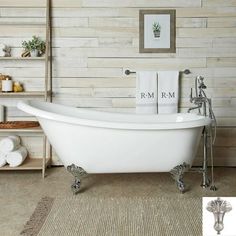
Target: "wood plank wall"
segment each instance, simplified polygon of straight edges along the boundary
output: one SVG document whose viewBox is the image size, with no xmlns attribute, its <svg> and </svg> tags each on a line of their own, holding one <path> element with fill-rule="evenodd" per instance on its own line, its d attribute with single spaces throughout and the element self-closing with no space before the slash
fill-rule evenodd
<svg viewBox="0 0 236 236">
<path fill-rule="evenodd" d="M 208 88 L 207 92 L 213 101 L 214 111 L 216 115 L 218 124 L 216 144 L 214 150 L 216 165 L 236 166 L 236 49 L 236 0 L 155 0 L 151 1 L 139 0 L 122 1 L 112 0 L 52 0 L 53 28 L 53 88 L 54 94 L 53 101 L 67 105 L 112 111 L 135 112 L 135 76 L 124 76 L 124 70 L 128 68 L 132 70 L 176 69 L 181 70 L 189 68 L 193 74 L 181 77 L 181 111 L 186 111 L 190 105 L 188 96 L 194 84 L 194 76 L 201 75 L 205 77 Z M 43 36 L 46 30 L 37 23 L 44 23 L 45 12 L 44 8 L 45 1 L 29 0 L 0 0 L 0 41 L 13 47 L 13 55 L 19 55 L 21 51 L 21 41 L 35 34 Z M 172 8 L 177 10 L 177 50 L 175 54 L 140 54 L 138 49 L 139 37 L 139 21 L 138 17 L 139 9 L 164 9 Z M 23 81 L 27 90 L 41 90 L 43 85 L 43 62 L 18 62 L 0 61 L 0 72 L 11 74 L 14 79 Z M 8 119 L 26 119 L 26 115 L 14 109 L 15 101 L 1 98 L 1 102 L 9 107 L 8 112 Z"/>
</svg>

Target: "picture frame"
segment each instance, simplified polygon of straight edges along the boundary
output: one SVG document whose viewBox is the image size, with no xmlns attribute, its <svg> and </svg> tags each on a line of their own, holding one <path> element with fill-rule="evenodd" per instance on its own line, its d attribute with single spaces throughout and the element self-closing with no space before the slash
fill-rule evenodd
<svg viewBox="0 0 236 236">
<path fill-rule="evenodd" d="M 168 9 L 166 10 L 140 10 L 139 13 L 139 53 L 176 53 L 176 10 L 172 9 Z"/>
</svg>

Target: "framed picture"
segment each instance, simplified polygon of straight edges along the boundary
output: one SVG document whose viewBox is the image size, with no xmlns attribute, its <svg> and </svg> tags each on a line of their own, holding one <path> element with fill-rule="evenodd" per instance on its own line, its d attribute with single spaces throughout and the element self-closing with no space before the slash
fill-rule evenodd
<svg viewBox="0 0 236 236">
<path fill-rule="evenodd" d="M 176 25 L 175 21 L 176 15 L 176 10 L 140 10 L 139 13 L 139 53 L 176 53 Z"/>
</svg>

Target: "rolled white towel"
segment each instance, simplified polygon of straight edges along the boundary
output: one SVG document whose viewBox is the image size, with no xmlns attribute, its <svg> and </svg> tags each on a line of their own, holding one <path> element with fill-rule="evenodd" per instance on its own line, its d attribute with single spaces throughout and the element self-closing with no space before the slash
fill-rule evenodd
<svg viewBox="0 0 236 236">
<path fill-rule="evenodd" d="M 0 167 L 2 167 L 7 164 L 6 159 L 6 154 L 5 153 L 1 153 L 0 151 Z"/>
<path fill-rule="evenodd" d="M 6 156 L 6 160 L 10 167 L 16 167 L 22 164 L 26 158 L 27 157 L 27 153 L 28 153 L 26 148 L 22 146 L 20 148 L 14 151 L 7 154 Z"/>
<path fill-rule="evenodd" d="M 8 136 L 7 138 L 3 138 L 0 142 L 0 152 L 4 153 L 8 153 L 14 151 L 20 147 L 20 137 L 18 136 Z"/>
</svg>

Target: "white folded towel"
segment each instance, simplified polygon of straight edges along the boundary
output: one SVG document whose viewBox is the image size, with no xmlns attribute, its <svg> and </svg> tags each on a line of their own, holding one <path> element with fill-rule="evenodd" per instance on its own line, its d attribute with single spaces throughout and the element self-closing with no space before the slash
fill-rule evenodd
<svg viewBox="0 0 236 236">
<path fill-rule="evenodd" d="M 11 152 L 19 148 L 20 146 L 20 137 L 18 136 L 8 136 L 7 138 L 3 138 L 0 142 L 0 152 L 7 153 Z"/>
<path fill-rule="evenodd" d="M 154 71 L 139 71 L 141 72 L 137 72 L 136 83 L 136 113 L 145 114 L 157 114 L 157 73 Z"/>
<path fill-rule="evenodd" d="M 6 160 L 10 167 L 16 167 L 22 164 L 26 158 L 27 156 L 27 149 L 25 147 L 21 146 L 20 148 L 14 151 L 7 154 L 6 159 Z"/>
<path fill-rule="evenodd" d="M 158 71 L 158 113 L 162 114 L 177 113 L 178 111 L 179 91 L 179 72 L 177 71 Z"/>
<path fill-rule="evenodd" d="M 6 159 L 6 154 L 1 152 L 0 153 L 0 167 L 2 167 L 7 164 Z"/>
</svg>

